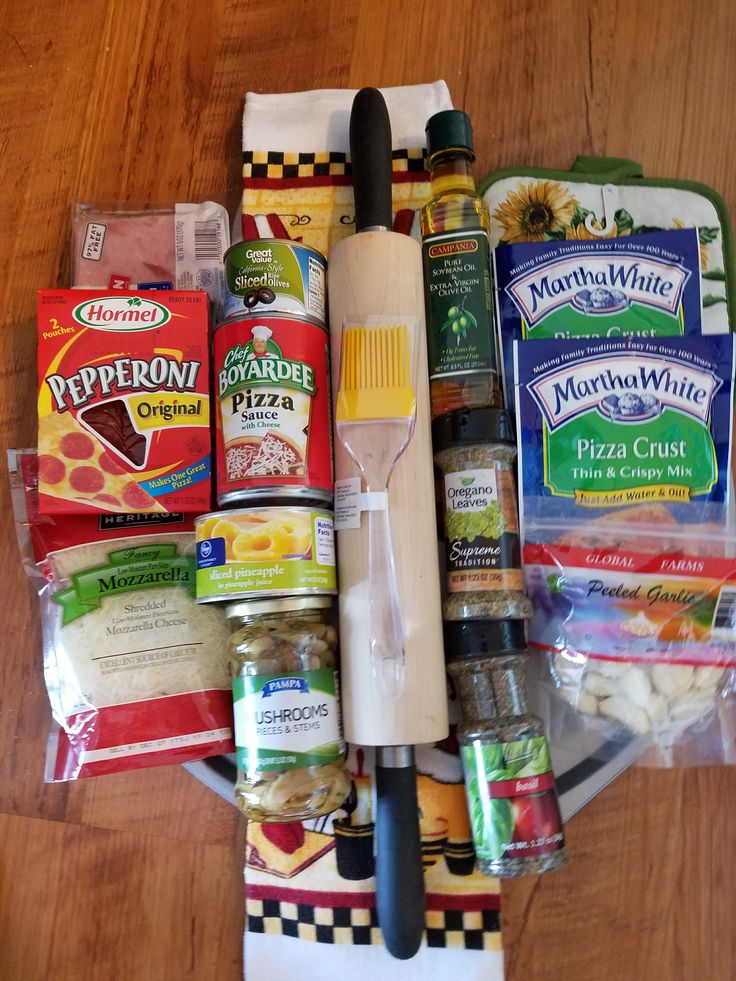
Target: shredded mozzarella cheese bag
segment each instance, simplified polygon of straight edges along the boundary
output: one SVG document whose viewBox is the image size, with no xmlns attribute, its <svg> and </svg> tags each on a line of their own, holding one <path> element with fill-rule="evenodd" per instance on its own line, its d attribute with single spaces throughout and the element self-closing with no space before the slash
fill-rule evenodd
<svg viewBox="0 0 736 981">
<path fill-rule="evenodd" d="M 194 537 L 191 521 L 184 518 L 173 524 L 170 516 L 89 516 L 51 518 L 38 515 L 36 504 L 37 461 L 34 451 L 11 452 L 10 462 L 21 548 L 29 570 L 39 583 L 44 639 L 44 673 L 56 727 L 49 741 L 46 776 L 48 781 L 61 781 L 143 767 L 189 761 L 232 751 L 232 712 L 226 656 L 227 626 L 221 608 L 197 605 L 194 596 Z"/>
</svg>

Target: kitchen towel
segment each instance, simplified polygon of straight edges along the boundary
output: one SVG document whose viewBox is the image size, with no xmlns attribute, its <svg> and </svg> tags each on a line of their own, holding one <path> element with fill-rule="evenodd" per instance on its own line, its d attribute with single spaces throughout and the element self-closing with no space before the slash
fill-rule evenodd
<svg viewBox="0 0 736 981">
<path fill-rule="evenodd" d="M 244 962 L 247 981 L 288 977 L 342 981 L 347 971 L 355 981 L 372 980 L 381 972 L 398 981 L 424 978 L 430 970 L 434 981 L 462 976 L 464 981 L 502 981 L 499 882 L 476 872 L 459 755 L 453 729 L 449 738 L 433 746 L 417 747 L 418 790 L 426 893 L 426 929 L 421 949 L 411 961 L 395 961 L 384 949 L 376 918 L 373 867 L 373 809 L 372 750 L 351 746 L 347 764 L 353 776 L 353 790 L 343 809 L 318 821 L 277 825 L 249 824 L 245 867 L 246 915 Z M 354 90 L 323 90 L 300 93 L 246 96 L 243 124 L 243 203 L 242 230 L 244 238 L 290 238 L 315 247 L 326 254 L 336 241 L 355 230 L 347 127 Z M 418 211 L 428 197 L 429 183 L 424 163 L 424 126 L 430 115 L 453 106 L 445 82 L 383 89 L 392 126 L 394 230 L 418 236 Z"/>
</svg>

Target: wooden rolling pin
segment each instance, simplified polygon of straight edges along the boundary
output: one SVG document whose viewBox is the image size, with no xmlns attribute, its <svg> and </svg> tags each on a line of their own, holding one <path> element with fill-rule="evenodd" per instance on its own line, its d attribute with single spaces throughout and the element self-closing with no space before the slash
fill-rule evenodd
<svg viewBox="0 0 736 981">
<path fill-rule="evenodd" d="M 394 469 L 389 482 L 389 514 L 399 601 L 401 627 L 389 642 L 400 656 L 403 633 L 404 668 L 401 683 L 381 692 L 371 659 L 371 624 L 369 614 L 367 514 L 360 515 L 360 525 L 337 532 L 343 709 L 347 740 L 376 747 L 376 900 L 378 920 L 387 950 L 396 958 L 407 959 L 416 955 L 424 931 L 425 899 L 413 745 L 444 739 L 448 726 L 436 534 L 421 249 L 416 241 L 391 231 L 391 133 L 385 102 L 377 89 L 363 89 L 356 95 L 351 112 L 350 133 L 357 234 L 339 242 L 331 251 L 328 264 L 333 392 L 339 392 L 342 332 L 345 325 L 407 325 L 416 363 L 417 416 L 413 435 Z M 347 453 L 335 431 L 336 480 L 359 477 L 360 470 Z"/>
<path fill-rule="evenodd" d="M 346 740 L 356 744 L 383 746 L 428 743 L 444 739 L 448 731 L 447 700 L 443 647 L 427 365 L 421 247 L 412 237 L 392 232 L 366 230 L 338 242 L 330 251 L 328 273 L 333 401 L 339 386 L 342 325 L 364 323 L 368 317 L 391 323 L 406 319 L 418 349 L 416 386 L 417 418 L 414 435 L 395 468 L 389 484 L 389 511 L 401 610 L 405 635 L 405 690 L 397 700 L 384 699 L 376 685 L 370 660 L 367 575 L 368 563 L 367 514 L 361 514 L 361 527 L 337 532 L 342 700 Z M 335 435 L 335 480 L 359 476 L 358 468 Z"/>
</svg>

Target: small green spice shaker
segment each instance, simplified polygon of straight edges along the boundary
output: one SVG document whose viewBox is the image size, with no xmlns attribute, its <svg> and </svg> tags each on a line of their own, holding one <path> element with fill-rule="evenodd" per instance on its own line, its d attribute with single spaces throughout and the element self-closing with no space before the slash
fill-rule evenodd
<svg viewBox="0 0 736 981">
<path fill-rule="evenodd" d="M 459 409 L 435 419 L 432 426 L 434 460 L 443 477 L 447 597 L 443 606 L 444 620 L 527 618 L 531 615 L 531 604 L 524 594 L 514 472 L 516 445 L 511 420 L 508 411 L 492 408 Z"/>
<path fill-rule="evenodd" d="M 523 621 L 503 621 L 452 623 L 445 624 L 445 647 L 448 664 L 462 708 L 463 722 L 457 731 L 464 771 L 467 800 L 478 867 L 483 873 L 504 878 L 550 871 L 562 867 L 566 862 L 564 834 L 547 740 L 542 721 L 529 711 Z"/>
</svg>

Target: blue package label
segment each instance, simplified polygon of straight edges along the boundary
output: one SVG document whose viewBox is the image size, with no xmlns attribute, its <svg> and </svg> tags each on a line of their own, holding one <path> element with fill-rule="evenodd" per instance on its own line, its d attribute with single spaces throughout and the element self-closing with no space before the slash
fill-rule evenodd
<svg viewBox="0 0 736 981">
<path fill-rule="evenodd" d="M 197 542 L 197 553 L 196 558 L 198 570 L 210 568 L 216 566 L 224 565 L 226 561 L 226 540 L 222 537 L 207 539 Z"/>
<path fill-rule="evenodd" d="M 158 497 L 178 491 L 182 491 L 188 487 L 210 478 L 210 454 L 206 455 L 182 470 L 138 482 L 144 488 L 154 497 Z"/>
<path fill-rule="evenodd" d="M 512 403 L 513 347 L 514 340 L 679 336 L 701 335 L 700 254 L 697 228 L 688 228 L 619 238 L 511 244 L 494 250 L 495 313 L 501 345 L 506 389 Z"/>
<path fill-rule="evenodd" d="M 706 337 L 608 339 L 571 341 L 545 340 L 532 345 L 519 340 L 514 343 L 519 462 L 523 507 L 543 497 L 565 503 L 561 512 L 573 517 L 598 509 L 654 504 L 686 509 L 695 501 L 728 503 L 734 355 L 734 336 L 715 335 Z"/>
</svg>

